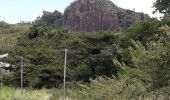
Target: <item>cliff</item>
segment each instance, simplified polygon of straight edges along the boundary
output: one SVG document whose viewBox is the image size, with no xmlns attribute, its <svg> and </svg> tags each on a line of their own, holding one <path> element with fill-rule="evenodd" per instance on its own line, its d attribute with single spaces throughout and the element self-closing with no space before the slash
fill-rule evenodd
<svg viewBox="0 0 170 100">
<path fill-rule="evenodd" d="M 121 8 L 117 7 L 114 3 L 109 0 L 77 0 L 73 2 L 72 2 L 69 7 L 66 8 L 63 16 L 64 18 L 64 26 L 73 31 L 87 32 L 96 31 L 110 31 L 120 29 L 125 29 L 131 25 L 132 24 L 140 22 L 146 20 L 150 18 L 149 16 L 143 13 L 133 12 L 135 11 L 128 10 Z"/>
</svg>

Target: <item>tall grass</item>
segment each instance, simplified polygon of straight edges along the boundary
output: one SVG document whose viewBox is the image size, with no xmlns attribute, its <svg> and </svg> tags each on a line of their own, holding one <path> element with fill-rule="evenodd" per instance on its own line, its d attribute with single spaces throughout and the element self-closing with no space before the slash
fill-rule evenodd
<svg viewBox="0 0 170 100">
<path fill-rule="evenodd" d="M 84 85 L 79 83 L 71 83 L 66 89 L 66 99 L 64 100 L 170 100 L 170 96 L 169 93 L 170 87 L 165 88 L 158 91 L 151 92 L 147 92 L 147 90 L 140 84 L 139 83 L 131 84 L 127 87 L 123 87 L 126 85 L 121 85 L 125 83 L 121 81 L 119 82 L 118 83 L 111 79 L 107 79 L 101 78 L 97 80 L 93 80 L 91 84 L 87 85 L 88 84 Z M 1 88 L 0 89 L 0 100 L 62 100 L 61 97 L 61 89 L 43 89 L 39 90 L 27 89 L 23 90 L 21 95 L 21 91 L 22 90 L 8 87 L 3 87 Z"/>
<path fill-rule="evenodd" d="M 14 88 L 4 87 L 0 87 L 0 100 L 13 100 L 14 95 L 15 91 L 15 89 Z"/>
<path fill-rule="evenodd" d="M 27 89 L 22 91 L 22 94 L 21 91 L 22 90 L 8 87 L 2 87 L 4 88 L 0 88 L 0 100 L 51 100 L 53 89 L 49 90 L 48 89 L 36 90 Z"/>
</svg>

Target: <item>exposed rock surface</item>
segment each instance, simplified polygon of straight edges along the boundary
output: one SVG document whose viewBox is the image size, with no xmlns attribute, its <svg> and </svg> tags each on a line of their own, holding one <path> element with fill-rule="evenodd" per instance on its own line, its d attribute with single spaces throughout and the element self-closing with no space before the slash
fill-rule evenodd
<svg viewBox="0 0 170 100">
<path fill-rule="evenodd" d="M 75 1 L 71 3 L 69 7 L 67 7 L 64 13 L 64 25 L 71 30 L 74 31 L 88 32 L 95 31 L 109 31 L 119 29 L 125 29 L 131 25 L 132 24 L 143 21 L 150 18 L 149 17 L 149 16 L 145 14 L 141 13 L 138 13 L 130 10 L 126 10 L 118 7 L 113 3 L 109 0 L 75 0 Z"/>
</svg>

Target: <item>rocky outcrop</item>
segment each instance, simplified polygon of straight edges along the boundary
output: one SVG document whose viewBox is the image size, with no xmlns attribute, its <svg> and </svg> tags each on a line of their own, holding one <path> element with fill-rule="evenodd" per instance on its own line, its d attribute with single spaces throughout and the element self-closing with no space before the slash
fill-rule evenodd
<svg viewBox="0 0 170 100">
<path fill-rule="evenodd" d="M 141 22 L 147 20 L 151 18 L 146 14 L 137 12 L 134 12 L 136 11 L 121 9 L 123 10 L 119 10 L 117 14 L 118 15 L 119 25 L 122 29 L 126 29 L 131 25 L 135 23 Z"/>
<path fill-rule="evenodd" d="M 130 10 L 126 10 L 118 7 L 109 0 L 77 0 L 73 2 L 72 2 L 69 7 L 67 7 L 64 13 L 64 26 L 73 31 L 87 32 L 98 31 L 110 31 L 118 29 L 125 29 L 131 25 L 132 24 L 143 21 L 150 18 L 149 17 L 149 16 L 142 13 L 138 13 Z"/>
</svg>

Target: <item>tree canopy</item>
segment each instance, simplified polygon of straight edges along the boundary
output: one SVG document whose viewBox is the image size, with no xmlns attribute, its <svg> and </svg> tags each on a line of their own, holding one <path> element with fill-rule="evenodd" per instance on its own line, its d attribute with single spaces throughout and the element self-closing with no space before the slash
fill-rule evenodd
<svg viewBox="0 0 170 100">
<path fill-rule="evenodd" d="M 157 11 L 163 14 L 164 14 L 165 18 L 166 17 L 170 16 L 170 1 L 168 0 L 156 0 L 156 2 L 154 4 L 155 9 L 156 7 L 155 11 Z"/>
</svg>

